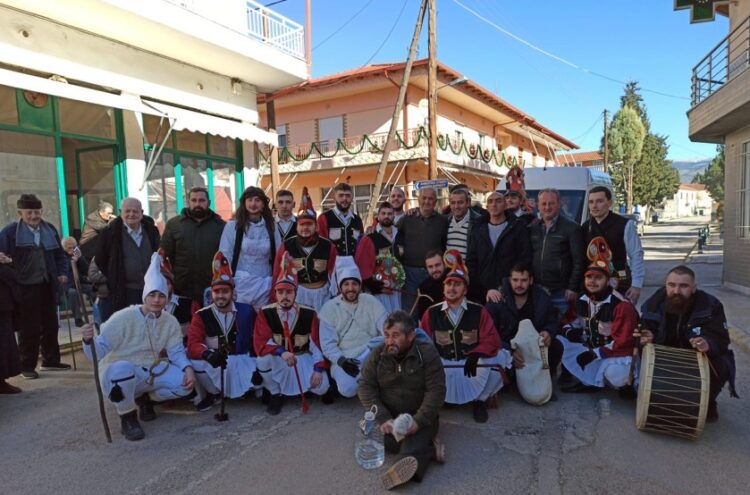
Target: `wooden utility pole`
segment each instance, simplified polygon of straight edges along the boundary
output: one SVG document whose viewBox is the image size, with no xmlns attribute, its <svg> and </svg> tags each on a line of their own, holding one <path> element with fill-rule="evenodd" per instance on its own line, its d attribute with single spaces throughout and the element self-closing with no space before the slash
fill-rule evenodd
<svg viewBox="0 0 750 495">
<path fill-rule="evenodd" d="M 305 43 L 305 52 L 307 68 L 307 76 L 308 80 L 311 79 L 312 58 L 311 25 L 311 0 L 306 0 L 306 8 Z"/>
<path fill-rule="evenodd" d="M 279 189 L 280 180 L 279 173 L 278 148 L 271 145 L 269 154 L 272 185 L 272 189 L 271 204 L 275 200 L 276 194 Z M 276 132 L 275 103 L 270 93 L 266 95 L 266 106 L 267 126 L 269 131 Z"/>
<path fill-rule="evenodd" d="M 422 0 L 419 11 L 416 25 L 405 67 L 395 107 L 392 115 L 391 122 L 380 165 L 377 173 L 373 192 L 364 221 L 365 225 L 370 225 L 379 199 L 385 172 L 387 167 L 390 149 L 395 139 L 399 116 L 404 103 L 413 63 L 416 54 L 419 38 L 422 28 L 424 16 L 427 6 L 429 0 Z"/>
<path fill-rule="evenodd" d="M 608 111 L 605 109 L 603 113 L 604 117 L 604 172 L 608 174 Z"/>
<path fill-rule="evenodd" d="M 428 179 L 436 179 L 438 174 L 437 165 L 437 67 L 436 44 L 436 0 L 429 0 L 428 39 L 428 122 L 429 126 L 428 157 Z"/>
</svg>

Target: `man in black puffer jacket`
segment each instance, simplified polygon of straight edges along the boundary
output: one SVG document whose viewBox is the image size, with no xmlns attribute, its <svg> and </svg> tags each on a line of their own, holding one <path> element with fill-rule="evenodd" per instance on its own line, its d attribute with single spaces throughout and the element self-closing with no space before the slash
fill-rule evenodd
<svg viewBox="0 0 750 495">
<path fill-rule="evenodd" d="M 497 291 L 501 288 L 504 278 L 508 277 L 511 267 L 517 264 L 529 265 L 531 261 L 531 252 L 528 231 L 524 222 L 514 215 L 506 215 L 504 196 L 498 192 L 492 192 L 487 199 L 487 206 L 490 216 L 488 220 L 479 222 L 472 230 L 466 261 L 471 282 L 469 298 L 483 305 L 487 300 L 487 293 L 492 290 Z"/>
<path fill-rule="evenodd" d="M 142 295 L 145 274 L 149 266 L 151 255 L 158 249 L 160 236 L 153 219 L 144 215 L 140 201 L 134 198 L 126 198 L 121 202 L 120 217 L 112 221 L 100 234 L 95 258 L 97 265 L 106 278 L 110 296 L 111 309 L 113 313 L 132 304 L 142 304 Z M 102 322 L 106 321 L 110 315 L 102 314 Z"/>
</svg>

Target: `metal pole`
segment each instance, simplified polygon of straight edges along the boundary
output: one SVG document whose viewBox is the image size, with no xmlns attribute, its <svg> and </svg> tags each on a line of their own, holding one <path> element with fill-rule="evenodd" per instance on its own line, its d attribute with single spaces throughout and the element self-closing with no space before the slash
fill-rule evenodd
<svg viewBox="0 0 750 495">
<path fill-rule="evenodd" d="M 428 0 L 422 0 L 419 11 L 414 33 L 406 63 L 397 101 L 392 115 L 390 127 L 387 139 L 385 144 L 381 161 L 376 177 L 374 191 L 372 195 L 364 222 L 365 225 L 371 225 L 373 216 L 380 193 L 389 156 L 390 148 L 395 138 L 396 131 L 398 124 L 398 118 L 403 106 L 410 77 L 414 58 L 416 54 L 417 47 L 425 13 L 427 6 Z"/>
</svg>

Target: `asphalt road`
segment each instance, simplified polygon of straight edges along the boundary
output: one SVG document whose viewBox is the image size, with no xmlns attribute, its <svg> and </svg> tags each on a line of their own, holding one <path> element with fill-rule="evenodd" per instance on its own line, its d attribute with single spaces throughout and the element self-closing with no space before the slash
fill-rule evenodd
<svg viewBox="0 0 750 495">
<path fill-rule="evenodd" d="M 352 458 L 356 422 L 364 412 L 356 400 L 339 400 L 329 407 L 313 400 L 309 414 L 302 415 L 298 400 L 287 401 L 280 416 L 268 417 L 258 399 L 229 401 L 229 422 L 217 423 L 211 413 L 196 413 L 184 404 L 172 409 L 157 407 L 158 420 L 144 424 L 147 436 L 142 442 L 126 442 L 119 433 L 119 421 L 113 409 L 107 408 L 114 441 L 108 445 L 99 422 L 90 366 L 79 353 L 78 362 L 85 364 L 75 372 L 42 373 L 38 381 L 10 380 L 25 390 L 17 396 L 0 396 L 0 493 L 46 494 L 261 493 L 347 494 L 380 492 L 378 475 L 385 470 L 365 471 Z M 745 494 L 750 478 L 750 423 L 747 419 L 749 387 L 743 377 L 749 373 L 750 355 L 737 350 L 740 399 L 730 399 L 726 391 L 719 397 L 720 422 L 708 425 L 701 439 L 692 441 L 638 431 L 634 425 L 635 402 L 621 401 L 613 391 L 571 395 L 558 392 L 559 400 L 538 408 L 525 404 L 515 393 L 501 393 L 499 409 L 490 410 L 490 421 L 482 426 L 472 420 L 470 407 L 445 409 L 441 417 L 441 435 L 448 447 L 447 464 L 431 466 L 423 483 L 401 487 L 403 493 L 449 494 L 453 493 L 624 494 Z M 696 221 L 649 226 L 643 240 L 649 257 L 646 295 L 661 283 L 668 268 L 680 262 L 695 239 Z M 700 266 L 699 279 L 706 287 L 719 282 L 721 264 Z M 596 405 L 601 398 L 611 399 L 611 413 L 601 418 Z"/>
</svg>

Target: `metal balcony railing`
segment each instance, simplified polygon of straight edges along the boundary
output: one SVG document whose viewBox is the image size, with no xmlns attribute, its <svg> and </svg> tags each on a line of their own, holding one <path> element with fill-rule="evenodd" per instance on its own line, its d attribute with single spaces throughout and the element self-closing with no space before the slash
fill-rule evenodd
<svg viewBox="0 0 750 495">
<path fill-rule="evenodd" d="M 741 23 L 697 64 L 693 69 L 692 76 L 691 106 L 695 106 L 719 90 L 729 81 L 750 67 L 750 16 Z"/>
<path fill-rule="evenodd" d="M 202 0 L 165 0 L 207 19 L 261 42 L 274 47 L 289 55 L 301 60 L 305 60 L 304 31 L 303 26 L 281 15 L 253 0 L 226 0 L 216 4 Z"/>
</svg>

